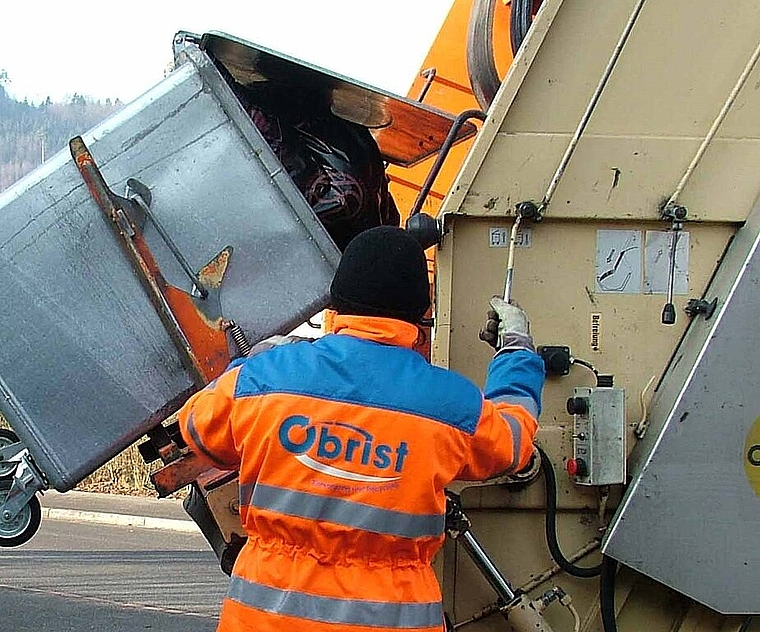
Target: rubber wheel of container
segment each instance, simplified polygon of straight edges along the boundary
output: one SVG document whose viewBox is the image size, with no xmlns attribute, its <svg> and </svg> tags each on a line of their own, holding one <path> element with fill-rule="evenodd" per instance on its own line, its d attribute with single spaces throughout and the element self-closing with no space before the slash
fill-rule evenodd
<svg viewBox="0 0 760 632">
<path fill-rule="evenodd" d="M 5 522 L 0 516 L 0 547 L 16 547 L 22 545 L 33 537 L 39 528 L 41 521 L 41 506 L 38 498 L 34 495 L 12 521 Z M 0 480 L 0 508 L 4 504 L 12 484 L 12 479 Z"/>
<path fill-rule="evenodd" d="M 0 448 L 19 442 L 19 437 L 11 430 L 7 428 L 0 428 Z M 16 463 L 4 464 L 0 464 L 0 479 L 11 476 L 16 466 Z"/>
</svg>

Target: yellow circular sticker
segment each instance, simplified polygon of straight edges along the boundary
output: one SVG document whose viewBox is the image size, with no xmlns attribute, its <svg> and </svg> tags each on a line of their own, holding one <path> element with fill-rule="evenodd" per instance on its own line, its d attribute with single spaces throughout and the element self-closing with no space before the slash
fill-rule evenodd
<svg viewBox="0 0 760 632">
<path fill-rule="evenodd" d="M 745 471 L 750 485 L 760 498 L 760 418 L 758 418 L 751 428 L 747 437 L 744 448 L 744 463 Z"/>
</svg>

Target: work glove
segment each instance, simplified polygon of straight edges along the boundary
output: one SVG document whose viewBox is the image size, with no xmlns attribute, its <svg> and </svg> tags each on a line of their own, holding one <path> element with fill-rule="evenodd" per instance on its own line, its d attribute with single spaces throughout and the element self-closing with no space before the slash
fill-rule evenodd
<svg viewBox="0 0 760 632">
<path fill-rule="evenodd" d="M 504 352 L 520 350 L 536 351 L 530 334 L 528 317 L 525 312 L 516 305 L 508 303 L 498 296 L 494 296 L 490 301 L 490 308 L 487 314 L 487 321 L 479 333 L 479 338 L 487 343 L 495 349 L 497 354 Z"/>
</svg>

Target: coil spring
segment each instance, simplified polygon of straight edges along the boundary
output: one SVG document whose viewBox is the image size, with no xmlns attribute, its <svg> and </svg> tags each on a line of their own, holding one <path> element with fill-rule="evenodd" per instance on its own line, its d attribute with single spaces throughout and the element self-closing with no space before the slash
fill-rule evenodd
<svg viewBox="0 0 760 632">
<path fill-rule="evenodd" d="M 247 356 L 252 348 L 243 331 L 234 321 L 228 321 L 225 327 L 225 331 L 229 333 L 237 349 L 240 356 Z"/>
</svg>

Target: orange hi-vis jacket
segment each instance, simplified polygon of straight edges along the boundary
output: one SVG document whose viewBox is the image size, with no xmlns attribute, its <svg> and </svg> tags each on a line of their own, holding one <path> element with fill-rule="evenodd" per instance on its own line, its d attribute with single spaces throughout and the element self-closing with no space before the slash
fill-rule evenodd
<svg viewBox="0 0 760 632">
<path fill-rule="evenodd" d="M 231 366 L 222 376 L 192 397 L 179 413 L 181 433 L 190 447 L 216 467 L 239 471 L 241 519 L 249 539 L 236 560 L 217 630 L 224 632 L 399 632 L 440 632 L 443 628 L 441 592 L 430 563 L 444 540 L 445 487 L 455 479 L 478 480 L 526 467 L 531 455 L 544 377 L 544 363 L 534 352 L 518 351 L 496 355 L 489 367 L 485 392 L 456 372 L 432 366 L 412 348 L 418 333 L 416 326 L 395 319 L 337 315 L 334 332 L 312 342 L 304 341 L 276 347 Z"/>
</svg>

